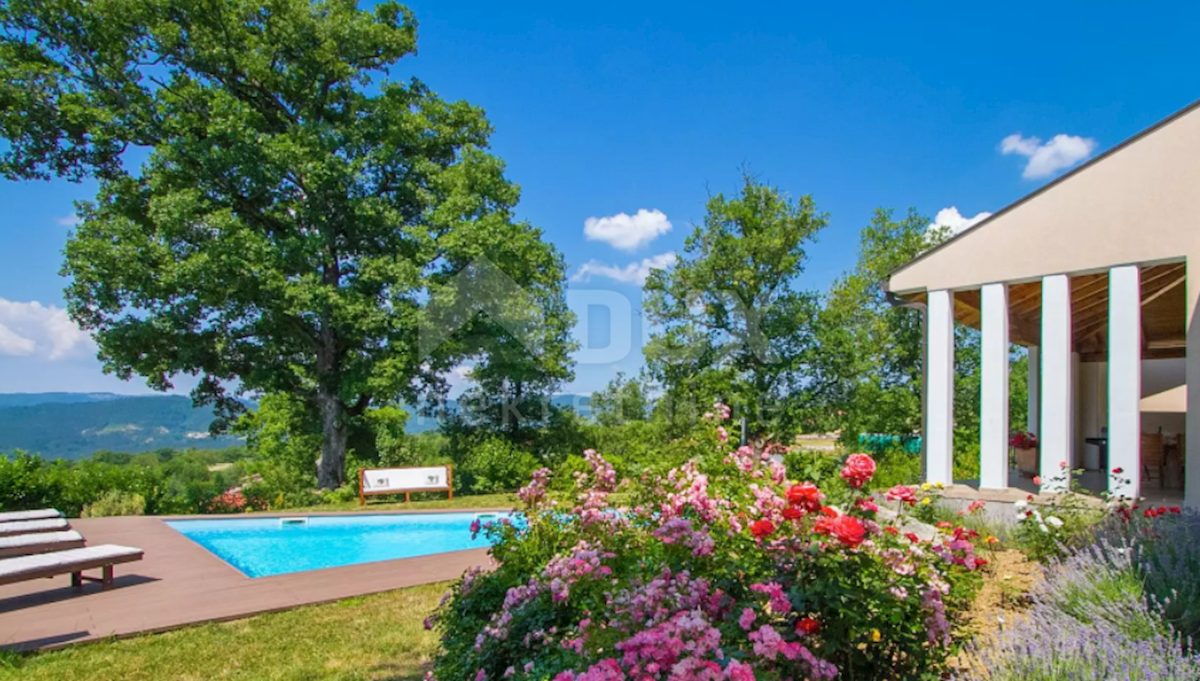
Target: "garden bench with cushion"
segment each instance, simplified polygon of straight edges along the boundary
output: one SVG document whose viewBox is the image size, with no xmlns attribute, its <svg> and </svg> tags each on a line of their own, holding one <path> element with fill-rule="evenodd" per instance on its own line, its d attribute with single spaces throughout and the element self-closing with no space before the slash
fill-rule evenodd
<svg viewBox="0 0 1200 681">
<path fill-rule="evenodd" d="M 41 509 L 0 513 L 0 523 L 17 522 L 60 518 L 64 515 L 58 510 L 49 508 Z"/>
<path fill-rule="evenodd" d="M 0 537 L 0 558 L 28 555 L 81 548 L 85 546 L 85 541 L 81 533 L 73 531 L 48 532 Z"/>
<path fill-rule="evenodd" d="M 28 556 L 0 559 L 0 585 L 10 584 L 35 579 L 51 577 L 62 574 L 72 574 L 72 587 L 81 588 L 84 581 L 99 581 L 105 591 L 113 586 L 113 565 L 141 560 L 144 554 L 142 549 L 113 545 L 100 545 Z M 102 569 L 102 577 L 98 578 L 84 576 L 83 571 L 97 569 Z"/>
<path fill-rule="evenodd" d="M 68 520 L 61 518 L 21 521 L 0 523 L 0 537 L 28 534 L 65 531 L 71 529 Z"/>
</svg>

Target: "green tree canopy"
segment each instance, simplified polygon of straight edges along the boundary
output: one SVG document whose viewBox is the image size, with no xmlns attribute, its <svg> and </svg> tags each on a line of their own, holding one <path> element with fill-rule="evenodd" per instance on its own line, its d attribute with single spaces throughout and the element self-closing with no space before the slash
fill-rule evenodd
<svg viewBox="0 0 1200 681">
<path fill-rule="evenodd" d="M 292 394 L 319 414 L 322 436 L 317 482 L 331 488 L 342 482 L 350 422 L 372 407 L 444 388 L 444 372 L 474 350 L 449 341 L 427 355 L 418 351 L 418 334 L 431 292 L 485 253 L 522 287 L 554 298 L 563 278 L 561 258 L 534 227 L 513 218 L 520 190 L 503 176 L 503 163 L 485 151 L 491 130 L 481 110 L 463 102 L 444 102 L 419 81 L 387 81 L 386 70 L 416 50 L 416 23 L 406 8 L 389 1 L 362 12 L 353 0 L 227 0 L 13 0 L 0 5 L 0 131 L 9 144 L 0 153 L 0 171 L 10 178 L 96 177 L 100 184 L 96 201 L 78 206 L 83 221 L 65 249 L 70 316 L 95 336 L 105 369 L 127 379 L 137 373 L 161 390 L 181 373 L 200 377 L 192 398 L 237 413 L 237 393 Z"/>
<path fill-rule="evenodd" d="M 708 201 L 705 219 L 687 239 L 681 259 L 669 269 L 652 271 L 645 288 L 645 308 L 650 321 L 659 326 L 647 349 L 647 361 L 653 377 L 664 384 L 674 400 L 689 392 L 697 401 L 720 396 L 731 402 L 749 421 L 751 433 L 757 436 L 785 436 L 797 417 L 831 385 L 819 364 L 815 326 L 820 307 L 818 294 L 800 289 L 799 279 L 807 259 L 806 247 L 828 222 L 809 195 L 795 199 L 746 175 L 740 192 L 731 198 L 719 193 Z"/>
<path fill-rule="evenodd" d="M 930 229 L 930 220 L 913 210 L 897 221 L 892 210 L 876 209 L 870 224 L 861 231 L 858 257 L 855 267 L 835 282 L 828 293 L 822 316 L 822 353 L 828 373 L 840 376 L 842 380 L 832 395 L 829 412 L 833 419 L 832 425 L 853 439 L 861 432 L 912 433 L 920 430 L 923 321 L 919 311 L 898 306 L 889 300 L 882 284 L 892 272 L 949 236 L 944 229 Z"/>
</svg>

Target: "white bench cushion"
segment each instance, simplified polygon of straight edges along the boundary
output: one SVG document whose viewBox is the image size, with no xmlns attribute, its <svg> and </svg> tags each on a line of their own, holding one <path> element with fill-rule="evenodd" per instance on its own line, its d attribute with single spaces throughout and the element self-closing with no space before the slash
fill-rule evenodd
<svg viewBox="0 0 1200 681">
<path fill-rule="evenodd" d="M 0 550 L 35 545 L 45 545 L 83 541 L 83 537 L 78 531 L 72 531 L 51 532 L 19 535 L 0 537 Z"/>
<path fill-rule="evenodd" d="M 63 518 L 35 520 L 0 523 L 0 537 L 24 534 L 59 531 L 69 529 L 69 523 Z"/>
<path fill-rule="evenodd" d="M 58 518 L 62 517 L 62 513 L 55 509 L 40 509 L 36 510 L 19 511 L 0 513 L 0 523 Z"/>
<path fill-rule="evenodd" d="M 34 555 L 0 559 L 0 580 L 10 581 L 23 575 L 40 575 L 49 571 L 68 572 L 73 568 L 80 566 L 95 566 L 99 564 L 126 562 L 140 559 L 143 553 L 142 549 L 113 545 L 100 545 L 76 549 Z"/>
</svg>

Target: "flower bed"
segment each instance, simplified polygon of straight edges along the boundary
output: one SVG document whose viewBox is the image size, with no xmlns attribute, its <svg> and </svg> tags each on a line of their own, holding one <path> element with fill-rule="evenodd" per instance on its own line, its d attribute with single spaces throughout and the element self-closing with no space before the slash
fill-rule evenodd
<svg viewBox="0 0 1200 681">
<path fill-rule="evenodd" d="M 1077 679 L 1084 681 L 1127 679 L 1134 681 L 1194 681 L 1200 677 L 1200 656 L 1194 647 L 1200 628 L 1200 587 L 1196 586 L 1195 572 L 1200 569 L 1200 515 L 1169 509 L 1152 509 L 1136 515 L 1126 507 L 1118 507 L 1118 514 L 1109 517 L 1097 533 L 1096 541 L 1048 567 L 1043 582 L 1033 590 L 1029 609 L 1017 615 L 999 635 L 979 642 L 974 648 L 975 674 L 968 677 L 980 681 L 1024 681 L 1028 679 Z"/>
<path fill-rule="evenodd" d="M 975 555 L 971 531 L 947 526 L 929 543 L 899 527 L 878 522 L 875 501 L 863 491 L 874 473 L 874 462 L 867 455 L 851 455 L 841 473 L 851 492 L 841 508 L 833 508 L 817 485 L 787 481 L 783 466 L 747 448 L 729 452 L 718 428 L 724 411 L 719 404 L 707 436 L 714 452 L 634 487 L 632 508 L 614 509 L 608 503 L 617 481 L 612 467 L 594 450 L 584 453 L 590 471 L 577 475 L 578 503 L 568 510 L 546 502 L 544 469 L 520 492 L 528 520 L 520 528 L 504 521 L 481 529 L 491 535 L 499 567 L 492 573 L 470 573 L 456 584 L 428 624 L 441 632 L 442 648 L 431 675 L 442 681 L 674 679 L 854 679 L 939 678 L 946 672 L 946 659 L 956 647 L 950 623 L 969 600 L 983 559 Z"/>
</svg>

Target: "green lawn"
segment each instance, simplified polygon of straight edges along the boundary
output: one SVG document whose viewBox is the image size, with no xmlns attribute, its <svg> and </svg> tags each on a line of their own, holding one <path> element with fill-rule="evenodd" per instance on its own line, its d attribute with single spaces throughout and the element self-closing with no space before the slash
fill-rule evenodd
<svg viewBox="0 0 1200 681">
<path fill-rule="evenodd" d="M 236 679 L 274 681 L 359 680 L 396 681 L 421 679 L 438 643 L 434 634 L 423 629 L 423 620 L 434 608 L 448 584 L 434 584 L 224 623 L 203 625 L 161 634 L 75 646 L 63 650 L 27 656 L 0 653 L 0 681 L 198 681 L 212 679 Z"/>
<path fill-rule="evenodd" d="M 342 503 L 332 503 L 306 507 L 290 508 L 283 512 L 289 513 L 296 512 L 345 511 L 368 512 L 384 510 L 409 510 L 491 508 L 513 508 L 520 505 L 515 494 L 505 493 L 496 494 L 456 496 L 452 499 L 447 499 L 445 493 L 423 493 L 415 496 L 428 497 L 420 500 L 416 499 L 409 503 L 404 503 L 402 498 L 395 502 L 392 497 L 379 497 L 377 501 L 369 497 L 366 506 L 360 506 L 358 500 Z"/>
</svg>

